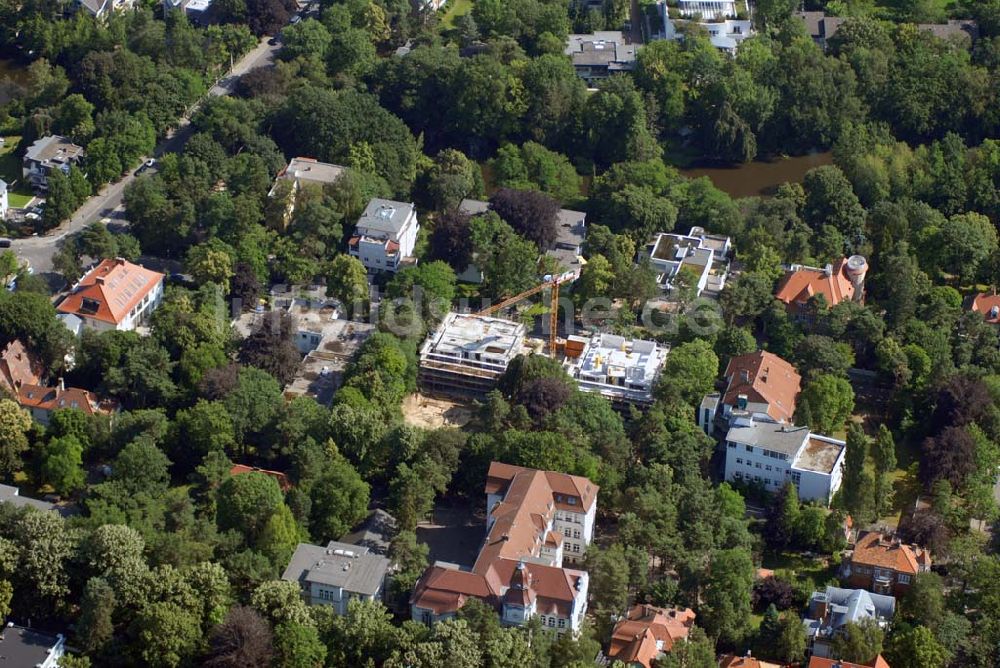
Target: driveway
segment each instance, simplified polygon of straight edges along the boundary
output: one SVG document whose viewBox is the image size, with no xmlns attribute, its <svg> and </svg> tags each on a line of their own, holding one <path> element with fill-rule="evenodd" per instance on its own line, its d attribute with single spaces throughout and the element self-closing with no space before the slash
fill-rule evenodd
<svg viewBox="0 0 1000 668">
<path fill-rule="evenodd" d="M 434 509 L 431 521 L 419 524 L 415 530 L 419 542 L 427 544 L 429 548 L 428 562 L 443 561 L 469 568 L 473 565 L 485 538 L 485 518 L 466 508 L 453 508 L 438 504 Z"/>
<path fill-rule="evenodd" d="M 20 258 L 28 260 L 36 273 L 46 273 L 52 270 L 52 256 L 63 239 L 82 230 L 86 226 L 104 218 L 116 219 L 120 223 L 127 223 L 122 205 L 124 189 L 135 180 L 135 172 L 131 171 L 128 175 L 115 183 L 104 186 L 99 192 L 88 199 L 74 214 L 70 220 L 40 236 L 14 240 L 11 247 Z M 218 97 L 232 94 L 240 76 L 253 69 L 273 63 L 275 54 L 281 49 L 281 44 L 269 45 L 265 36 L 257 46 L 234 65 L 230 73 L 208 91 L 209 96 Z M 177 129 L 154 149 L 153 157 L 159 157 L 167 153 L 180 152 L 193 133 L 189 118 L 196 112 L 199 105 L 195 104 L 178 122 Z"/>
</svg>

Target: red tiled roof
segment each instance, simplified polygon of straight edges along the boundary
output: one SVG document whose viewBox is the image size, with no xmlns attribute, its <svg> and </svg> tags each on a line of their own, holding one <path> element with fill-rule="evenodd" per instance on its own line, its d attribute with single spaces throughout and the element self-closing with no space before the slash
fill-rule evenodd
<svg viewBox="0 0 1000 668">
<path fill-rule="evenodd" d="M 95 319 L 110 323 L 119 324 L 125 319 L 133 308 L 163 280 L 164 275 L 121 259 L 105 259 L 83 277 L 68 296 L 56 307 L 60 313 L 71 313 L 81 317 Z"/>
<path fill-rule="evenodd" d="M 628 611 L 625 618 L 617 623 L 614 629 L 609 647 L 608 657 L 630 664 L 638 663 L 647 668 L 651 668 L 653 660 L 662 653 L 669 652 L 677 640 L 687 637 L 694 622 L 695 614 L 690 608 L 681 609 L 677 608 L 667 609 L 646 605 L 637 605 Z"/>
<path fill-rule="evenodd" d="M 553 500 L 557 508 L 585 514 L 596 500 L 599 487 L 586 478 L 558 472 L 546 471 L 545 476 L 554 496 Z M 502 493 L 518 473 L 533 470 L 500 462 L 492 462 L 487 475 L 486 494 Z M 573 498 L 575 503 L 569 503 L 568 498 Z"/>
<path fill-rule="evenodd" d="M 971 311 L 983 314 L 986 322 L 993 324 L 1000 324 L 1000 295 L 993 293 L 981 293 L 974 296 Z M 991 312 L 993 308 L 997 308 L 998 315 L 991 317 Z"/>
<path fill-rule="evenodd" d="M 282 492 L 287 492 L 293 487 L 285 473 L 276 471 L 262 469 L 245 465 L 237 464 L 230 469 L 230 475 L 234 476 L 254 472 L 262 473 L 276 480 Z"/>
<path fill-rule="evenodd" d="M 811 657 L 809 662 L 807 668 L 890 668 L 888 662 L 879 654 L 870 664 L 859 664 L 826 658 L 816 657 Z"/>
<path fill-rule="evenodd" d="M 841 258 L 833 267 L 829 275 L 822 269 L 803 267 L 787 272 L 781 280 L 775 295 L 777 299 L 794 309 L 802 308 L 814 295 L 823 295 L 829 308 L 843 301 L 851 299 L 854 294 L 854 287 L 847 275 L 847 258 Z"/>
<path fill-rule="evenodd" d="M 767 414 L 779 422 L 790 422 L 795 411 L 796 399 L 801 387 L 801 378 L 793 365 L 776 355 L 766 351 L 757 352 L 733 357 L 728 365 L 724 376 L 730 380 L 723 398 L 723 404 L 735 406 L 740 395 L 745 395 L 749 402 L 767 404 Z"/>
<path fill-rule="evenodd" d="M 47 387 L 25 384 L 18 389 L 18 402 L 22 407 L 48 411 L 66 408 L 76 408 L 91 416 L 98 413 L 111 413 L 117 410 L 117 403 L 109 400 L 100 401 L 96 395 L 88 391 L 78 388 L 71 388 Z"/>
<path fill-rule="evenodd" d="M 743 656 L 723 655 L 719 660 L 719 668 L 782 668 L 782 664 L 779 664 L 766 661 L 762 661 L 749 655 Z"/>
<path fill-rule="evenodd" d="M 36 385 L 40 383 L 42 374 L 41 364 L 34 355 L 27 350 L 20 340 L 14 340 L 9 343 L 0 355 L 0 388 L 6 389 L 13 394 L 17 394 L 17 388 L 25 384 Z"/>
<path fill-rule="evenodd" d="M 850 560 L 852 565 L 858 565 L 875 567 L 892 570 L 899 573 L 914 575 L 921 571 L 920 564 L 930 566 L 931 560 L 929 552 L 919 547 L 906 545 L 898 541 L 884 537 L 880 532 L 874 531 L 862 534 L 857 540 Z"/>
</svg>

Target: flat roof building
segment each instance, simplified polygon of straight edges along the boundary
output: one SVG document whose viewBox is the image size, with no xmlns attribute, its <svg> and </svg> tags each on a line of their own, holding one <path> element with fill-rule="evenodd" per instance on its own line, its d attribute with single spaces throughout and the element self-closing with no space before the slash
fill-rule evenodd
<svg viewBox="0 0 1000 668">
<path fill-rule="evenodd" d="M 421 348 L 418 381 L 425 392 L 477 398 L 483 397 L 495 387 L 496 383 L 514 357 L 525 352 L 525 328 L 522 324 L 498 318 L 449 312 L 435 331 L 431 333 Z"/>
<path fill-rule="evenodd" d="M 575 358 L 568 358 L 565 364 L 566 371 L 577 383 L 581 391 L 599 393 L 618 405 L 634 403 L 647 404 L 653 402 L 653 389 L 668 355 L 669 348 L 652 341 L 626 338 L 618 335 L 597 332 L 586 342 L 580 355 Z"/>
<path fill-rule="evenodd" d="M 619 31 L 601 31 L 590 34 L 572 34 L 568 36 L 564 53 L 571 58 L 576 74 L 589 83 L 603 79 L 613 74 L 634 70 L 636 63 L 636 45 L 627 44 L 623 33 Z"/>
<path fill-rule="evenodd" d="M 376 198 L 372 198 L 356 224 L 354 235 L 348 240 L 349 253 L 360 260 L 368 270 L 396 272 L 401 266 L 415 264 L 416 260 L 413 255 L 417 235 L 420 228 L 414 204 Z"/>
<path fill-rule="evenodd" d="M 844 441 L 812 433 L 808 427 L 737 418 L 726 435 L 725 480 L 762 484 L 769 493 L 779 491 L 789 481 L 796 485 L 801 501 L 818 500 L 827 505 L 841 485 L 846 445 Z"/>
<path fill-rule="evenodd" d="M 14 668 L 57 668 L 60 659 L 65 653 L 65 640 L 63 634 L 51 635 L 34 630 L 8 623 L 0 633 L 0 664 Z"/>
<path fill-rule="evenodd" d="M 724 287 L 729 268 L 728 256 L 731 249 L 731 241 L 727 236 L 707 234 L 702 227 L 693 227 L 688 235 L 661 233 L 648 243 L 643 252 L 657 272 L 657 281 L 661 288 L 669 293 L 676 287 L 678 277 L 683 276 L 688 284 L 695 287 L 697 296 L 706 291 L 713 294 L 719 294 Z"/>
</svg>

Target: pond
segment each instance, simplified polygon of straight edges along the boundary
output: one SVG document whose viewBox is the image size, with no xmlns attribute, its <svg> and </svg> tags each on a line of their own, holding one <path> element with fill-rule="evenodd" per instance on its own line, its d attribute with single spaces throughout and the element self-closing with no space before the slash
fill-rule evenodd
<svg viewBox="0 0 1000 668">
<path fill-rule="evenodd" d="M 750 163 L 728 166 L 699 166 L 680 170 L 681 174 L 689 178 L 709 177 L 716 187 L 724 191 L 734 198 L 773 195 L 780 184 L 787 182 L 801 182 L 806 172 L 816 167 L 832 164 L 832 154 L 828 151 L 801 156 L 778 158 L 768 161 L 755 161 Z"/>
</svg>

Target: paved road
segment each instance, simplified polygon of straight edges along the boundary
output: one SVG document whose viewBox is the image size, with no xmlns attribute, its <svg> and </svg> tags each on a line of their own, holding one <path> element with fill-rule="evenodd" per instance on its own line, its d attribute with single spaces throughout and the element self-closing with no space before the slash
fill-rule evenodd
<svg viewBox="0 0 1000 668">
<path fill-rule="evenodd" d="M 126 187 L 135 180 L 135 173 L 131 172 L 120 181 L 106 186 L 98 193 L 87 200 L 66 223 L 42 236 L 14 240 L 12 246 L 19 257 L 27 259 L 36 273 L 46 273 L 52 270 L 51 258 L 58 245 L 64 238 L 81 230 L 89 224 L 107 217 L 124 222 L 124 212 L 122 206 L 123 194 Z M 272 63 L 280 45 L 270 46 L 263 37 L 257 46 L 236 63 L 228 76 L 222 79 L 208 91 L 208 95 L 217 97 L 231 94 L 239 77 L 252 69 Z M 180 119 L 176 130 L 156 147 L 152 156 L 159 157 L 166 153 L 179 152 L 193 133 L 190 123 L 190 116 L 196 109 L 192 109 L 188 115 Z"/>
</svg>

